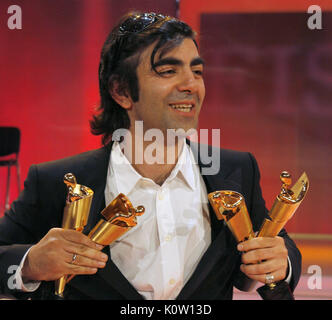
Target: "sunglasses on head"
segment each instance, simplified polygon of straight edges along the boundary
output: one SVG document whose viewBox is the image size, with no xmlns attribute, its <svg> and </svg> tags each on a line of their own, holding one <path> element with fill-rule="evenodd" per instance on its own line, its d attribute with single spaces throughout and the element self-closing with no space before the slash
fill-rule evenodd
<svg viewBox="0 0 332 320">
<path fill-rule="evenodd" d="M 119 30 L 123 33 L 138 33 L 143 31 L 156 22 L 164 19 L 168 16 L 161 15 L 163 14 L 158 14 L 151 12 L 152 13 L 137 14 L 130 17 L 123 22 L 119 28 Z"/>
</svg>

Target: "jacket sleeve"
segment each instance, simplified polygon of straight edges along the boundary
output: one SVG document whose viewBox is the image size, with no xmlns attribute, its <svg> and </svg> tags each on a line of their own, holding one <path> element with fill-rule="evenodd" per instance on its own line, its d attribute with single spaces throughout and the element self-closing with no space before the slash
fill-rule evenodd
<svg viewBox="0 0 332 320">
<path fill-rule="evenodd" d="M 16 270 L 26 252 L 37 240 L 34 234 L 35 225 L 36 221 L 35 218 L 38 214 L 37 174 L 35 166 L 32 166 L 29 171 L 28 176 L 24 184 L 25 188 L 21 193 L 16 201 L 14 201 L 11 207 L 0 220 L 0 293 L 12 295 L 17 292 L 13 278 Z"/>
</svg>

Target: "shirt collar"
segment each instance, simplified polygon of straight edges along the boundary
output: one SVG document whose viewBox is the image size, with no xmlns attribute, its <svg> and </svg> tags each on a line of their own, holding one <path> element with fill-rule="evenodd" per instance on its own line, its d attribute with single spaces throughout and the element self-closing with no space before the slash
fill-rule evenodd
<svg viewBox="0 0 332 320">
<path fill-rule="evenodd" d="M 118 142 L 114 142 L 112 148 L 110 160 L 110 166 L 112 173 L 115 176 L 118 192 L 127 195 L 131 192 L 139 180 L 144 179 L 144 177 L 137 172 L 133 167 L 124 154 L 121 150 L 120 144 Z M 190 147 L 184 142 L 176 165 L 173 169 L 166 181 L 170 181 L 176 177 L 180 178 L 186 182 L 189 188 L 193 190 L 196 188 L 195 178 L 193 166 L 194 164 L 192 155 Z"/>
<path fill-rule="evenodd" d="M 136 184 L 142 177 L 133 167 L 121 150 L 120 144 L 116 140 L 113 144 L 111 153 L 110 162 L 110 166 L 112 173 L 114 176 L 116 181 L 116 185 L 119 193 L 124 193 L 122 194 L 128 195 L 135 186 Z"/>
<path fill-rule="evenodd" d="M 181 178 L 187 183 L 188 187 L 194 190 L 196 186 L 195 183 L 195 179 L 193 167 L 194 162 L 191 154 L 191 150 L 189 146 L 184 141 L 182 149 L 179 156 L 178 161 L 176 165 L 173 169 L 170 175 L 167 179 L 170 180 L 176 177 L 176 176 Z"/>
</svg>

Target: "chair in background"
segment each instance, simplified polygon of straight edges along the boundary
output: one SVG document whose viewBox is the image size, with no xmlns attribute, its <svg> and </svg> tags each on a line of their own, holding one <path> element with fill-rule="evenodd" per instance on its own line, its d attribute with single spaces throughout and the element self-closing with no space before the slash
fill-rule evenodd
<svg viewBox="0 0 332 320">
<path fill-rule="evenodd" d="M 17 182 L 18 192 L 20 192 L 20 168 L 18 158 L 20 146 L 20 140 L 21 134 L 19 129 L 15 127 L 0 127 L 0 166 L 8 166 L 7 181 L 6 191 L 5 210 L 9 209 L 10 205 L 9 201 L 10 189 L 10 174 L 12 166 L 16 166 L 17 178 Z"/>
</svg>

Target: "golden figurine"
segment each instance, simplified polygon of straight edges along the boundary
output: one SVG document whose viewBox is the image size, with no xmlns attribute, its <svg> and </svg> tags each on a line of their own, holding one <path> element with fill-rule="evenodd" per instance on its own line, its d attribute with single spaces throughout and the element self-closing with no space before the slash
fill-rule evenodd
<svg viewBox="0 0 332 320">
<path fill-rule="evenodd" d="M 101 213 L 105 219 L 101 219 L 91 231 L 88 236 L 95 242 L 99 244 L 104 246 L 108 245 L 128 231 L 128 230 L 137 225 L 137 221 L 136 217 L 144 214 L 145 210 L 144 206 L 139 206 L 135 208 L 133 206 L 129 200 L 125 195 L 120 193 Z"/>
<path fill-rule="evenodd" d="M 285 225 L 289 219 L 293 216 L 295 212 L 303 200 L 308 190 L 309 186 L 309 181 L 305 171 L 291 189 L 290 186 L 292 182 L 291 175 L 287 171 L 283 171 L 280 176 L 280 179 L 282 183 L 281 192 L 276 198 L 269 213 L 269 218 L 265 219 L 259 232 L 257 236 L 260 237 L 273 237 L 278 235 L 281 230 Z"/>
<path fill-rule="evenodd" d="M 211 205 L 218 219 L 220 220 L 224 219 L 227 225 L 233 234 L 238 243 L 255 237 L 253 230 L 252 224 L 249 216 L 244 197 L 240 193 L 233 191 L 226 190 L 224 191 L 218 191 L 208 194 L 208 198 Z"/>
<path fill-rule="evenodd" d="M 83 185 L 77 184 L 76 177 L 71 173 L 67 173 L 64 177 L 64 183 L 66 184 L 68 192 L 67 193 L 66 204 L 64 210 L 62 224 L 62 228 L 67 229 L 72 229 L 77 231 L 82 232 L 87 222 L 89 214 L 93 196 L 93 191 L 89 188 Z M 59 279 L 55 281 L 55 293 L 57 297 L 63 298 L 63 294 L 67 280 L 67 276 L 63 276 Z"/>
<path fill-rule="evenodd" d="M 120 193 L 101 213 L 103 217 L 90 232 L 88 235 L 89 238 L 98 244 L 105 246 L 110 244 L 128 231 L 133 227 L 137 226 L 137 221 L 136 217 L 144 214 L 145 208 L 142 206 L 133 207 L 132 203 L 130 201 L 124 194 Z M 67 283 L 68 282 L 73 279 L 74 275 L 72 275 L 67 279 Z"/>
</svg>

